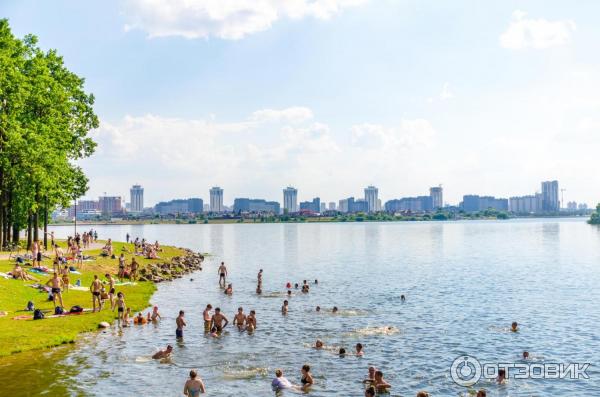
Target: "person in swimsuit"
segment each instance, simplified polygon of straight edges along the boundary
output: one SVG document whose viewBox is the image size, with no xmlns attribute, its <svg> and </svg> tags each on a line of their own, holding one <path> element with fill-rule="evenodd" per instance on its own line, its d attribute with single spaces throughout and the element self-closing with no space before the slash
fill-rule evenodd
<svg viewBox="0 0 600 397">
<path fill-rule="evenodd" d="M 498 384 L 502 384 L 506 383 L 506 370 L 504 369 L 499 369 L 498 371 L 498 375 L 496 379 L 496 381 Z"/>
<path fill-rule="evenodd" d="M 150 319 L 151 319 L 151 321 L 155 322 L 159 319 L 162 320 L 162 318 L 158 311 L 158 306 L 154 306 L 153 309 Z"/>
<path fill-rule="evenodd" d="M 115 306 L 118 310 L 118 325 L 120 326 L 122 320 L 123 320 L 126 307 L 124 296 L 125 295 L 121 292 L 117 293 L 117 298 L 116 303 L 112 310 L 114 311 Z"/>
<path fill-rule="evenodd" d="M 211 320 L 211 331 L 215 332 L 218 334 L 220 334 L 224 328 L 228 325 L 228 319 L 220 312 L 220 308 L 215 308 L 215 312 Z"/>
<path fill-rule="evenodd" d="M 310 366 L 306 364 L 302 366 L 301 371 L 301 385 L 302 383 L 301 389 L 306 392 L 314 383 L 313 377 L 312 376 L 310 372 Z"/>
<path fill-rule="evenodd" d="M 184 311 L 180 309 L 179 315 L 176 319 L 176 327 L 177 325 L 176 332 L 176 338 L 183 338 L 183 328 L 187 325 L 184 318 Z"/>
<path fill-rule="evenodd" d="M 165 350 L 160 350 L 153 355 L 152 358 L 155 359 L 162 359 L 169 358 L 173 350 L 173 347 L 170 345 L 168 345 Z"/>
<path fill-rule="evenodd" d="M 368 369 L 368 375 L 367 379 L 363 380 L 363 383 L 366 384 L 373 384 L 373 383 L 375 380 L 375 373 L 377 370 L 375 367 L 371 366 Z"/>
<path fill-rule="evenodd" d="M 47 282 L 46 285 L 51 287 L 51 289 L 53 300 L 54 305 L 56 308 L 56 298 L 58 297 L 60 303 L 60 307 L 63 307 L 62 295 L 61 292 L 62 280 L 58 277 L 58 273 L 55 272 L 52 279 Z"/>
<path fill-rule="evenodd" d="M 122 326 L 125 327 L 129 327 L 129 320 L 131 316 L 131 310 L 128 306 L 127 309 L 126 309 L 122 319 Z"/>
<path fill-rule="evenodd" d="M 283 306 L 281 307 L 281 311 L 283 315 L 287 315 L 288 313 L 288 300 L 284 300 Z"/>
<path fill-rule="evenodd" d="M 112 309 L 113 311 L 115 302 L 114 301 L 115 287 L 114 289 L 115 283 L 115 281 L 111 274 L 107 273 L 105 276 L 109 284 L 109 289 L 108 296 L 110 301 L 111 307 L 111 311 Z"/>
<path fill-rule="evenodd" d="M 419 391 L 416 396 L 419 397 L 430 397 L 429 393 L 425 391 Z"/>
<path fill-rule="evenodd" d="M 204 383 L 201 379 L 197 377 L 197 373 L 196 370 L 191 370 L 189 376 L 191 377 L 186 382 L 184 386 L 183 394 L 189 397 L 198 397 L 200 393 L 204 393 L 206 392 Z"/>
<path fill-rule="evenodd" d="M 248 332 L 252 332 L 256 329 L 257 325 L 256 316 L 255 310 L 251 310 L 249 315 L 247 316 L 246 321 L 247 326 L 246 329 Z"/>
<path fill-rule="evenodd" d="M 321 340 L 317 339 L 315 345 L 315 349 L 319 350 L 323 348 L 324 347 L 324 343 Z"/>
<path fill-rule="evenodd" d="M 93 312 L 97 311 L 96 310 L 96 301 L 98 304 L 98 311 L 101 311 L 102 307 L 101 293 L 102 285 L 101 281 L 99 280 L 97 275 L 94 275 L 94 279 L 90 287 L 90 290 L 92 294 L 93 304 Z"/>
<path fill-rule="evenodd" d="M 212 304 L 208 304 L 203 312 L 204 328 L 204 332 L 207 333 L 210 331 L 211 327 L 211 322 L 212 316 L 210 312 L 212 308 Z"/>
<path fill-rule="evenodd" d="M 218 269 L 219 277 L 219 283 L 220 287 L 225 288 L 226 282 L 226 278 L 228 274 L 228 272 L 224 262 L 221 262 L 221 264 Z"/>
<path fill-rule="evenodd" d="M 237 325 L 239 331 L 243 331 L 244 329 L 244 325 L 246 322 L 246 316 L 243 312 L 243 308 L 239 306 L 238 311 L 238 313 L 234 316 L 233 323 L 234 326 Z"/>
<path fill-rule="evenodd" d="M 39 244 L 37 241 L 33 241 L 32 246 L 31 244 L 32 257 L 33 267 L 39 266 L 40 265 L 41 257 L 38 260 L 39 248 Z"/>
<path fill-rule="evenodd" d="M 61 276 L 63 284 L 65 291 L 68 291 L 70 282 L 69 280 L 69 276 L 70 272 L 69 268 L 66 264 L 62 270 L 61 268 Z"/>
<path fill-rule="evenodd" d="M 130 269 L 131 269 L 130 275 L 130 279 L 133 281 L 135 281 L 136 280 L 138 271 L 139 265 L 135 259 L 136 258 L 132 258 L 131 265 Z"/>
<path fill-rule="evenodd" d="M 514 332 L 518 332 L 518 324 L 517 322 L 513 322 L 511 325 L 511 331 Z"/>
<path fill-rule="evenodd" d="M 361 343 L 357 343 L 355 348 L 356 350 L 356 356 L 363 356 L 364 354 L 363 349 L 363 345 Z"/>
<path fill-rule="evenodd" d="M 375 371 L 374 381 L 372 383 L 375 388 L 378 392 L 384 392 L 388 391 L 391 387 L 389 383 L 384 380 L 383 376 L 383 372 L 379 370 Z"/>
<path fill-rule="evenodd" d="M 125 266 L 126 266 L 125 262 L 125 258 L 123 253 L 121 253 L 121 255 L 119 257 L 119 270 L 118 275 L 119 279 L 123 280 L 125 271 Z"/>
<path fill-rule="evenodd" d="M 231 296 L 233 292 L 232 285 L 230 282 L 224 292 L 225 294 Z"/>
</svg>

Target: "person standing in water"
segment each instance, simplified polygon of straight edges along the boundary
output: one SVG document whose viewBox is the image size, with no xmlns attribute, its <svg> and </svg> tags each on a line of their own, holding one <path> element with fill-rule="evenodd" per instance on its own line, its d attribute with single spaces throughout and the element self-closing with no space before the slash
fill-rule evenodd
<svg viewBox="0 0 600 397">
<path fill-rule="evenodd" d="M 211 331 L 215 332 L 218 334 L 220 334 L 224 328 L 228 325 L 229 322 L 227 318 L 222 314 L 221 313 L 220 308 L 216 308 L 211 320 Z"/>
<path fill-rule="evenodd" d="M 101 294 L 102 284 L 97 275 L 94 275 L 94 279 L 90 287 L 90 290 L 92 294 L 93 306 L 93 312 L 97 311 L 96 310 L 96 301 L 98 304 L 98 311 L 102 311 L 102 303 Z"/>
<path fill-rule="evenodd" d="M 255 310 L 251 310 L 249 315 L 246 318 L 246 322 L 247 326 L 246 330 L 249 332 L 251 332 L 255 330 L 257 326 L 256 315 Z"/>
<path fill-rule="evenodd" d="M 204 383 L 201 379 L 197 377 L 197 370 L 191 370 L 189 376 L 191 377 L 186 382 L 184 386 L 183 394 L 189 397 L 198 397 L 200 393 L 204 393 L 206 392 Z"/>
<path fill-rule="evenodd" d="M 221 264 L 218 269 L 219 277 L 219 283 L 220 287 L 225 288 L 226 284 L 226 278 L 228 274 L 228 272 L 224 262 L 221 262 Z"/>
<path fill-rule="evenodd" d="M 246 316 L 243 312 L 243 308 L 239 306 L 238 311 L 238 313 L 234 316 L 233 323 L 234 326 L 237 325 L 239 331 L 243 331 L 244 329 L 244 325 L 246 322 Z"/>
<path fill-rule="evenodd" d="M 281 308 L 281 311 L 283 315 L 287 315 L 288 313 L 288 300 L 284 300 L 283 305 Z"/>
<path fill-rule="evenodd" d="M 118 325 L 120 326 L 122 321 L 124 320 L 125 311 L 126 307 L 124 296 L 125 295 L 121 292 L 120 291 L 117 295 L 117 299 L 113 308 L 113 312 L 115 307 L 117 308 L 118 312 Z"/>
<path fill-rule="evenodd" d="M 179 315 L 176 319 L 176 338 L 180 339 L 183 338 L 183 328 L 187 325 L 184 318 L 184 311 L 180 309 Z"/>
<path fill-rule="evenodd" d="M 212 316 L 210 312 L 212 308 L 212 304 L 208 304 L 203 312 L 204 328 L 205 333 L 209 332 L 211 328 L 211 322 Z"/>
</svg>

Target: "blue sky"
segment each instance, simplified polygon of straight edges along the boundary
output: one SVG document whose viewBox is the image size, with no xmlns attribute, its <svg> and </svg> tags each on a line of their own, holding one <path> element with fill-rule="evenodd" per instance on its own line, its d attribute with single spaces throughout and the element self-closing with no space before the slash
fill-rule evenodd
<svg viewBox="0 0 600 397">
<path fill-rule="evenodd" d="M 146 205 L 169 198 L 198 196 L 206 199 L 211 185 L 224 187 L 226 204 L 241 196 L 281 200 L 281 189 L 288 183 L 298 187 L 300 200 L 319 196 L 326 201 L 361 195 L 364 185 L 378 185 L 383 200 L 426 193 L 430 185 L 444 184 L 446 202 L 457 203 L 463 194 L 476 193 L 506 197 L 536 192 L 542 179 L 558 179 L 566 190 L 564 199 L 595 203 L 600 195 L 600 185 L 595 174 L 600 133 L 600 102 L 598 1 L 511 1 L 493 2 L 469 1 L 438 2 L 371 0 L 223 0 L 21 1 L 5 0 L 0 3 L 0 16 L 8 18 L 16 35 L 38 34 L 42 48 L 57 48 L 70 68 L 86 78 L 87 89 L 96 95 L 101 128 L 93 133 L 99 144 L 97 154 L 81 163 L 91 178 L 89 198 L 104 193 L 126 195 L 131 184 L 140 182 L 146 189 Z"/>
</svg>

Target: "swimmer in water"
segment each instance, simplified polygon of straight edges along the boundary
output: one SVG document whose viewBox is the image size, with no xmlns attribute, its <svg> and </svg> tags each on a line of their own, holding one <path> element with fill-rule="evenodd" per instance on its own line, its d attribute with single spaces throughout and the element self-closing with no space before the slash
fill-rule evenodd
<svg viewBox="0 0 600 397">
<path fill-rule="evenodd" d="M 183 328 L 187 325 L 184 318 L 184 312 L 182 309 L 179 313 L 179 315 L 176 319 L 176 338 L 180 339 L 183 338 Z"/>
<path fill-rule="evenodd" d="M 225 294 L 231 296 L 233 292 L 232 285 L 230 282 L 224 292 Z"/>
<path fill-rule="evenodd" d="M 518 332 L 518 324 L 517 322 L 513 322 L 511 325 L 511 331 L 514 332 Z"/>
<path fill-rule="evenodd" d="M 318 280 L 316 278 L 314 281 L 314 284 L 318 284 Z"/>
<path fill-rule="evenodd" d="M 197 373 L 196 370 L 191 370 L 189 376 L 191 377 L 186 382 L 184 386 L 183 394 L 189 397 L 198 397 L 200 393 L 204 393 L 206 392 L 204 383 L 201 379 L 197 377 Z"/>
<path fill-rule="evenodd" d="M 124 327 L 128 327 L 129 325 L 129 319 L 131 315 L 131 308 L 127 307 L 127 308 L 122 318 L 122 326 Z"/>
<path fill-rule="evenodd" d="M 243 331 L 245 329 L 244 326 L 246 322 L 246 316 L 243 312 L 243 308 L 239 306 L 238 311 L 238 313 L 234 316 L 233 323 L 234 326 L 237 325 L 239 331 Z"/>
<path fill-rule="evenodd" d="M 219 277 L 219 286 L 223 288 L 225 288 L 226 282 L 226 278 L 228 274 L 228 272 L 224 262 L 221 262 L 221 264 L 218 269 Z"/>
<path fill-rule="evenodd" d="M 295 283 L 294 287 L 296 288 L 294 289 L 298 289 L 299 285 L 298 283 Z"/>
<path fill-rule="evenodd" d="M 373 386 L 369 386 L 369 387 L 365 389 L 364 397 L 375 397 L 376 393 L 376 391 L 374 387 Z"/>
<path fill-rule="evenodd" d="M 344 357 L 346 356 L 346 352 L 345 348 L 340 348 L 339 351 L 339 356 L 343 358 Z"/>
<path fill-rule="evenodd" d="M 140 325 L 146 323 L 146 321 L 141 312 L 139 312 L 137 316 L 134 319 L 134 323 Z"/>
<path fill-rule="evenodd" d="M 334 306 L 332 310 L 332 313 L 337 313 L 338 311 L 338 310 L 337 306 Z"/>
<path fill-rule="evenodd" d="M 416 396 L 419 397 L 428 397 L 430 396 L 428 392 L 424 391 L 419 391 Z"/>
<path fill-rule="evenodd" d="M 160 319 L 161 320 L 163 319 L 158 311 L 158 306 L 154 306 L 153 309 L 151 316 L 151 320 L 154 322 L 155 322 Z"/>
<path fill-rule="evenodd" d="M 363 356 L 364 354 L 363 349 L 363 345 L 361 343 L 357 343 L 355 348 L 356 350 L 356 356 Z"/>
<path fill-rule="evenodd" d="M 290 297 L 292 296 L 292 294 L 291 290 L 288 290 L 287 292 L 287 296 Z"/>
<path fill-rule="evenodd" d="M 291 288 L 291 283 L 289 282 L 287 282 L 286 287 L 287 289 Z"/>
<path fill-rule="evenodd" d="M 404 302 L 406 300 L 405 295 L 401 295 L 401 301 Z"/>
<path fill-rule="evenodd" d="M 526 351 L 525 350 L 522 354 L 522 356 L 524 360 L 528 360 L 529 358 L 529 353 Z"/>
<path fill-rule="evenodd" d="M 480 389 L 477 393 L 476 397 L 487 397 L 487 395 L 486 390 L 482 389 Z"/>
<path fill-rule="evenodd" d="M 320 312 L 321 310 L 320 306 L 316 306 L 316 312 Z"/>
<path fill-rule="evenodd" d="M 220 334 L 224 328 L 228 325 L 229 322 L 227 318 L 222 314 L 221 313 L 220 308 L 216 308 L 211 320 L 211 330 L 217 334 Z"/>
<path fill-rule="evenodd" d="M 212 304 L 208 304 L 203 312 L 204 328 L 205 333 L 209 332 L 211 328 L 211 323 L 212 315 L 210 312 L 212 308 Z"/>
<path fill-rule="evenodd" d="M 283 306 L 281 307 L 281 311 L 283 315 L 287 315 L 288 313 L 288 300 L 284 300 Z"/>
<path fill-rule="evenodd" d="M 151 357 L 154 359 L 160 359 L 169 358 L 173 350 L 173 347 L 170 345 L 168 345 L 165 350 L 160 350 Z"/>
<path fill-rule="evenodd" d="M 301 371 L 301 385 L 302 383 L 301 389 L 306 392 L 314 383 L 314 381 L 311 373 L 310 372 L 310 366 L 306 364 L 302 366 Z"/>
<path fill-rule="evenodd" d="M 324 347 L 324 343 L 321 340 L 317 339 L 315 345 L 315 349 L 322 349 Z"/>
<path fill-rule="evenodd" d="M 288 389 L 293 387 L 292 383 L 286 378 L 283 375 L 282 369 L 278 369 L 275 371 L 276 377 L 272 382 L 272 389 L 277 392 L 283 389 Z"/>
<path fill-rule="evenodd" d="M 389 383 L 384 380 L 383 376 L 383 372 L 379 370 L 378 369 L 375 373 L 375 378 L 373 384 L 377 391 L 380 392 L 385 392 L 392 387 Z"/>
<path fill-rule="evenodd" d="M 377 370 L 375 367 L 371 366 L 368 369 L 368 375 L 367 379 L 363 380 L 363 383 L 366 384 L 372 384 L 375 380 L 375 373 Z"/>
<path fill-rule="evenodd" d="M 496 382 L 499 384 L 504 384 L 506 381 L 506 370 L 504 369 L 499 369 L 498 371 L 498 375 L 496 379 Z"/>
<path fill-rule="evenodd" d="M 249 315 L 246 318 L 246 322 L 247 326 L 246 331 L 251 332 L 255 330 L 257 326 L 256 315 L 256 314 L 255 310 L 251 310 Z"/>
</svg>

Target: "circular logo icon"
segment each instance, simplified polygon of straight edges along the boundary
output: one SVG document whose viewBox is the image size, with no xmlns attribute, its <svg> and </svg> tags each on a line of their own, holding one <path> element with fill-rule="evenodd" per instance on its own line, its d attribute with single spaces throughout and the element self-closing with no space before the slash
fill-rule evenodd
<svg viewBox="0 0 600 397">
<path fill-rule="evenodd" d="M 478 382 L 482 375 L 482 368 L 480 362 L 476 358 L 469 356 L 461 356 L 456 358 L 453 362 L 450 370 L 453 381 L 458 385 L 468 387 L 473 385 Z"/>
</svg>

